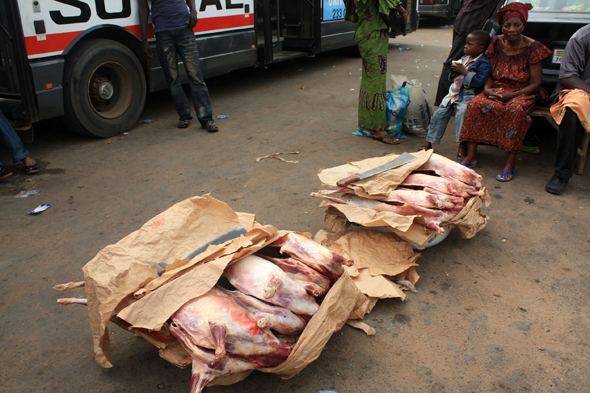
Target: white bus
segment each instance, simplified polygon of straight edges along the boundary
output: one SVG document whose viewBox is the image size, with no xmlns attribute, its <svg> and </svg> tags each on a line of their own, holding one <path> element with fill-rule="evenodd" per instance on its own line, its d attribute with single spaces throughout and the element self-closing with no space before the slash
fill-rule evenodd
<svg viewBox="0 0 590 393">
<path fill-rule="evenodd" d="M 108 137 L 122 133 L 136 124 L 144 105 L 146 93 L 168 89 L 158 58 L 150 59 L 142 52 L 137 0 L 1 0 L 0 5 L 0 108 L 9 118 L 30 123 L 61 116 L 73 131 L 89 136 Z M 339 0 L 197 0 L 199 21 L 194 30 L 198 41 L 204 78 L 221 75 L 240 68 L 263 66 L 294 58 L 356 45 L 353 39 L 354 24 L 344 21 L 344 2 Z M 408 31 L 416 30 L 418 22 L 416 0 L 407 0 L 409 13 Z M 148 33 L 152 46 L 156 44 L 150 26 Z"/>
</svg>

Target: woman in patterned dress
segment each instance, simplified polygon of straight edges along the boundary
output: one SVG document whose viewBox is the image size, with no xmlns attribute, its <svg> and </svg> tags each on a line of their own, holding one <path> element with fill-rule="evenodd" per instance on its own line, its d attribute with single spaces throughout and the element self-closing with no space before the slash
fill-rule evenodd
<svg viewBox="0 0 590 393">
<path fill-rule="evenodd" d="M 354 38 L 358 45 L 362 60 L 362 77 L 359 95 L 358 110 L 358 127 L 367 135 L 386 144 L 400 144 L 399 140 L 390 135 L 387 130 L 386 111 L 386 97 L 387 93 L 386 84 L 387 56 L 389 39 L 387 25 L 378 13 L 388 14 L 392 8 L 396 8 L 406 23 L 408 14 L 401 4 L 401 0 L 346 0 L 346 12 L 345 19 L 356 23 L 355 34 Z"/>
<path fill-rule="evenodd" d="M 468 106 L 460 138 L 468 143 L 468 152 L 461 164 L 474 168 L 477 164 L 476 152 L 478 143 L 498 146 L 508 152 L 508 157 L 504 167 L 496 177 L 497 181 L 510 181 L 514 177 L 516 155 L 520 150 L 525 136 L 532 122 L 530 115 L 535 108 L 537 99 L 547 99 L 547 93 L 540 88 L 542 80 L 542 68 L 541 61 L 551 55 L 551 51 L 537 41 L 522 35 L 528 16 L 528 10 L 532 8 L 531 4 L 511 3 L 497 11 L 497 19 L 502 28 L 502 34 L 493 38 L 486 54 L 491 60 L 492 70 L 484 91 L 473 99 Z"/>
</svg>

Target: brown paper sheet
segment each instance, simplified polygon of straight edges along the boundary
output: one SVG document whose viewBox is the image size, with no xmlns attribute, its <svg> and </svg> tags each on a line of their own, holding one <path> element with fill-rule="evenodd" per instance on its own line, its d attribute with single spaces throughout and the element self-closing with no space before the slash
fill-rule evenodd
<svg viewBox="0 0 590 393">
<path fill-rule="evenodd" d="M 376 330 L 365 323 L 357 320 L 350 320 L 346 322 L 348 323 L 347 324 L 357 329 L 363 330 L 367 335 L 374 335 L 376 334 Z"/>
<path fill-rule="evenodd" d="M 107 324 L 117 305 L 117 299 L 121 300 L 132 294 L 157 277 L 156 270 L 152 268 L 162 261 L 171 263 L 184 256 L 200 245 L 233 228 L 242 226 L 249 230 L 254 229 L 255 215 L 243 213 L 237 214 L 224 203 L 206 195 L 199 197 L 190 198 L 173 206 L 150 220 L 138 230 L 130 234 L 115 244 L 107 246 L 82 268 L 86 284 L 85 290 L 88 300 L 88 311 L 90 326 L 92 330 L 96 361 L 103 367 L 112 367 L 110 347 L 107 328 Z"/>
<path fill-rule="evenodd" d="M 413 249 L 408 243 L 392 233 L 381 232 L 372 230 L 357 230 L 359 231 L 348 232 L 330 245 L 331 251 L 355 261 L 354 265 L 350 267 L 346 267 L 351 277 L 356 277 L 360 269 L 368 269 L 372 276 L 384 275 L 391 276 L 395 276 L 402 273 L 407 270 L 412 266 L 419 266 L 414 262 L 419 258 L 420 254 L 415 254 Z"/>
<path fill-rule="evenodd" d="M 86 288 L 89 305 L 89 317 L 93 334 L 96 361 L 103 367 L 111 367 L 111 355 L 107 327 L 108 319 L 117 310 L 117 320 L 126 321 L 136 329 L 159 330 L 169 317 L 185 302 L 206 292 L 218 281 L 227 265 L 271 243 L 288 232 L 256 223 L 254 215 L 234 212 L 225 204 L 206 195 L 183 201 L 150 220 L 139 230 L 127 236 L 116 244 L 105 248 L 83 268 L 87 284 Z M 261 369 L 265 372 L 274 373 L 285 379 L 293 377 L 318 357 L 333 333 L 341 329 L 351 315 L 361 318 L 363 310 L 368 310 L 370 303 L 346 272 L 333 286 L 299 338 L 290 356 L 278 367 Z M 207 250 L 189 261 L 179 259 L 201 244 L 228 230 L 241 225 L 249 231 L 246 235 L 217 246 L 209 246 Z M 235 383 L 246 377 L 249 372 L 215 379 L 210 385 Z M 153 267 L 162 260 L 170 263 L 165 273 L 159 279 Z M 163 358 L 177 360 L 178 356 L 157 345 Z"/>
</svg>

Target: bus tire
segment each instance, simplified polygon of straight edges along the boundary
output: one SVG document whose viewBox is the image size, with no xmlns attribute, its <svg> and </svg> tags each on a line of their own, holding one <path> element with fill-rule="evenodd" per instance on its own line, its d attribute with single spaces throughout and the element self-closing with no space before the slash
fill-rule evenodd
<svg viewBox="0 0 590 393">
<path fill-rule="evenodd" d="M 89 39 L 82 42 L 67 58 L 64 75 L 64 119 L 68 128 L 79 134 L 97 137 L 111 137 L 122 133 L 130 129 L 138 120 L 144 107 L 146 96 L 146 82 L 143 69 L 135 54 L 127 47 L 115 41 L 104 39 Z"/>
</svg>

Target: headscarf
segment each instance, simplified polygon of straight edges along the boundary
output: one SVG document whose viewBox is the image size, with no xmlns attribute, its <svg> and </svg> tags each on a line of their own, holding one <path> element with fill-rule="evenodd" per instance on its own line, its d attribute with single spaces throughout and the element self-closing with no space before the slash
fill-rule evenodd
<svg viewBox="0 0 590 393">
<path fill-rule="evenodd" d="M 499 9 L 496 14 L 496 17 L 500 26 L 504 23 L 505 20 L 512 17 L 516 17 L 520 18 L 525 27 L 528 19 L 528 10 L 530 10 L 534 7 L 529 3 L 523 3 L 513 2 Z"/>
</svg>

